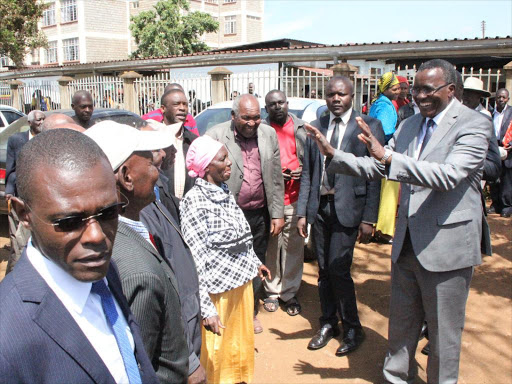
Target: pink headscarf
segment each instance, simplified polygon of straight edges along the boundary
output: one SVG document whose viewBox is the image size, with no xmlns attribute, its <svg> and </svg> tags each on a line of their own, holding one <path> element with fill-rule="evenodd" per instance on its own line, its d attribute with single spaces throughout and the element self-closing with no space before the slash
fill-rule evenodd
<svg viewBox="0 0 512 384">
<path fill-rule="evenodd" d="M 208 136 L 204 135 L 194 140 L 188 150 L 186 158 L 186 164 L 189 176 L 194 177 L 204 177 L 206 167 L 210 164 L 212 160 L 223 146 L 223 144 Z"/>
</svg>

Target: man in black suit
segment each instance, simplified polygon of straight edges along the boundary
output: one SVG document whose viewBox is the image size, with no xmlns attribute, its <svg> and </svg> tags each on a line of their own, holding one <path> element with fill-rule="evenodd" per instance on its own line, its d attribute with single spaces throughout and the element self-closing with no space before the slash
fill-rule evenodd
<svg viewBox="0 0 512 384">
<path fill-rule="evenodd" d="M 18 217 L 15 211 L 11 209 L 10 198 L 17 195 L 16 186 L 16 160 L 23 146 L 33 137 L 40 133 L 43 122 L 45 119 L 45 114 L 39 110 L 33 110 L 28 114 L 27 119 L 29 126 L 29 130 L 24 132 L 19 132 L 9 137 L 7 145 L 6 164 L 6 177 L 5 196 L 8 206 L 8 214 L 9 230 L 11 245 L 11 251 L 6 269 L 6 273 L 10 272 L 20 257 L 23 249 L 25 246 L 29 236 L 29 232 L 19 223 Z"/>
<path fill-rule="evenodd" d="M 303 238 L 307 236 L 307 223 L 313 225 L 313 235 L 319 268 L 318 286 L 322 313 L 320 320 L 321 328 L 308 345 L 308 349 L 318 349 L 324 347 L 332 337 L 339 335 L 337 310 L 342 321 L 344 333 L 342 344 L 335 353 L 340 356 L 357 349 L 365 337 L 358 316 L 354 284 L 350 273 L 355 243 L 358 238 L 360 242 L 367 243 L 372 235 L 373 225 L 377 220 L 380 192 L 380 182 L 339 174 L 325 174 L 324 159 L 314 141 L 309 136 L 306 142 L 297 212 L 299 232 Z M 353 93 L 353 84 L 347 77 L 333 77 L 326 86 L 326 102 L 330 113 L 313 122 L 334 146 L 357 156 L 368 156 L 367 148 L 357 138 L 359 131 L 355 118 L 360 115 L 369 124 L 374 135 L 383 143 L 384 135 L 381 123 L 377 120 L 360 114 L 352 109 Z"/>
<path fill-rule="evenodd" d="M 510 217 L 512 214 L 512 152 L 509 147 L 507 158 L 502 163 L 502 171 L 500 176 L 500 180 L 490 184 L 490 190 L 492 201 L 490 212 L 500 214 L 504 217 Z M 498 140 L 498 144 L 503 148 L 503 140 L 508 127 L 512 121 L 512 108 L 508 105 L 509 99 L 509 90 L 502 88 L 496 91 L 496 106 L 492 115 L 493 119 L 495 133 Z"/>
<path fill-rule="evenodd" d="M 26 144 L 18 157 L 17 182 L 18 197 L 11 197 L 22 223 L 31 231 L 31 239 L 16 267 L 0 284 L 0 369 L 2 383 L 109 383 L 124 382 L 157 384 L 158 380 L 145 351 L 138 326 L 123 295 L 115 266 L 110 261 L 121 205 L 118 201 L 115 179 L 110 164 L 102 151 L 93 141 L 82 134 L 71 130 L 61 129 L 42 133 Z"/>
<path fill-rule="evenodd" d="M 194 178 L 189 177 L 185 164 L 185 160 L 188 149 L 193 140 L 198 136 L 183 127 L 188 114 L 188 102 L 185 93 L 179 89 L 172 89 L 164 93 L 161 99 L 161 107 L 164 118 L 163 123 L 167 126 L 174 124 L 181 123 L 178 130 L 169 129 L 169 134 L 173 135 L 174 140 L 173 144 L 177 152 L 174 164 L 170 165 L 169 168 L 163 171 L 169 180 L 169 192 L 180 199 L 194 184 Z"/>
</svg>

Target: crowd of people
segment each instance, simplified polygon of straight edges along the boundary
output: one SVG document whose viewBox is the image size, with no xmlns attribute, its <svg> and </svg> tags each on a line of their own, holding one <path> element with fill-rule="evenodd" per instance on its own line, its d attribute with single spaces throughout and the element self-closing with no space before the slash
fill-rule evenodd
<svg viewBox="0 0 512 384">
<path fill-rule="evenodd" d="M 336 356 L 351 354 L 364 342 L 365 334 L 358 313 L 356 291 L 351 272 L 355 244 L 379 241 L 392 244 L 391 292 L 388 349 L 382 370 L 385 383 L 412 383 L 418 373 L 414 355 L 421 335 L 428 334 L 428 382 L 456 384 L 468 292 L 474 267 L 491 251 L 482 182 L 489 183 L 493 210 L 508 218 L 512 212 L 512 112 L 507 89 L 498 89 L 493 113 L 484 110 L 479 100 L 488 95 L 479 79 L 469 78 L 464 82 L 451 63 L 437 59 L 421 64 L 411 89 L 408 79 L 389 72 L 381 76 L 367 115 L 353 109 L 354 88 L 350 78 L 335 75 L 324 88 L 328 112 L 309 124 L 288 111 L 287 94 L 274 89 L 264 97 L 268 120 L 262 121 L 259 102 L 253 91 L 234 97 L 230 120 L 212 127 L 200 138 L 189 107 L 189 99 L 180 84 L 169 84 L 160 100 L 161 107 L 141 117 L 147 122 L 141 129 L 111 121 L 93 122 L 93 97 L 84 89 L 72 97 L 73 117 L 34 110 L 28 116 L 30 130 L 13 135 L 8 141 L 6 183 L 12 249 L 7 275 L 0 284 L 0 374 L 4 383 L 250 383 L 254 376 L 254 335 L 265 331 L 257 317 L 260 307 L 272 313 L 281 307 L 292 317 L 303 311 L 297 295 L 302 281 L 305 237 L 311 236 L 318 262 L 319 325 L 306 348 L 320 350 L 334 337 L 342 336 Z"/>
</svg>

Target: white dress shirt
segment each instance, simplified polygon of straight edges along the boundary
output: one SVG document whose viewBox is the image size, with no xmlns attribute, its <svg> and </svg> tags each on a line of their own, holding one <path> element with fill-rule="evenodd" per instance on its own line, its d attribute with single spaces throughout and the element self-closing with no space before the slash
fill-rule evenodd
<svg viewBox="0 0 512 384">
<path fill-rule="evenodd" d="M 493 119 L 495 134 L 497 139 L 501 139 L 499 137 L 504 115 L 505 112 L 508 107 L 507 103 L 502 111 L 500 112 L 499 113 L 495 107 L 493 114 Z"/>
<path fill-rule="evenodd" d="M 421 147 L 423 143 L 426 134 L 427 128 L 427 122 L 432 119 L 426 118 L 423 123 L 419 135 L 416 145 L 414 155 L 414 159 L 418 160 L 420 152 Z M 435 116 L 432 120 L 434 121 L 433 131 L 434 133 L 441 122 L 447 112 L 453 105 L 455 99 L 452 100 L 445 109 Z"/>
<path fill-rule="evenodd" d="M 341 145 L 346 129 L 347 125 L 352 113 L 352 106 L 346 112 L 339 116 L 335 116 L 331 111 L 330 114 L 329 123 L 326 135 L 327 142 L 330 142 L 336 124 L 334 120 L 338 117 L 342 118 L 339 124 L 339 129 L 338 146 L 334 149 L 339 149 Z M 325 170 L 325 161 L 324 163 L 324 171 L 322 174 L 321 187 L 320 191 L 321 195 L 334 194 L 334 188 L 328 189 L 324 182 Z"/>
<path fill-rule="evenodd" d="M 53 261 L 43 256 L 39 250 L 35 248 L 30 239 L 26 250 L 29 261 L 45 281 L 70 314 L 105 364 L 116 382 L 129 384 L 123 360 L 114 335 L 103 311 L 100 296 L 91 292 L 92 282 L 80 282 L 65 271 Z M 129 327 L 115 298 L 113 297 L 120 320 L 125 329 L 132 348 L 134 351 L 134 341 Z M 108 282 L 104 280 L 108 287 Z"/>
</svg>

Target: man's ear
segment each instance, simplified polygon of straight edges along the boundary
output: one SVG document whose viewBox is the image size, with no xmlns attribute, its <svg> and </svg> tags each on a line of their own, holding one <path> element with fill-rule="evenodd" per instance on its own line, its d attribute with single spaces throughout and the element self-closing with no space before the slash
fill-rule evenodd
<svg viewBox="0 0 512 384">
<path fill-rule="evenodd" d="M 130 173 L 129 164 L 128 166 L 126 162 L 121 165 L 116 173 L 116 177 L 118 185 L 124 189 L 125 191 L 129 192 L 133 191 L 134 186 L 133 185 L 133 179 Z"/>
<path fill-rule="evenodd" d="M 27 204 L 22 200 L 17 197 L 13 196 L 12 196 L 10 200 L 12 205 L 12 209 L 14 209 L 17 214 L 19 218 L 19 220 L 23 225 L 27 229 L 31 230 L 31 220 L 29 214 L 29 210 Z"/>
</svg>

